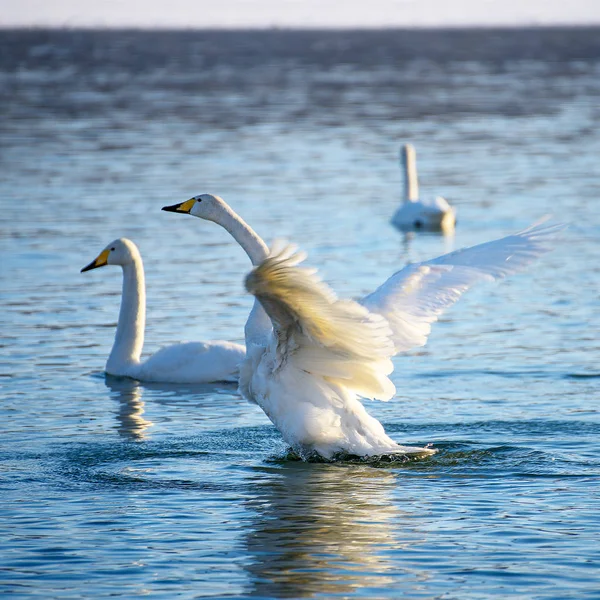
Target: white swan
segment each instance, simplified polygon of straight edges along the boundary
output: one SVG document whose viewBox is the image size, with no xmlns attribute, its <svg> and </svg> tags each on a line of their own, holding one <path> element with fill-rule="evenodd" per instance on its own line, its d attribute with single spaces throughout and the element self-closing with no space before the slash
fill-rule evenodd
<svg viewBox="0 0 600 600">
<path fill-rule="evenodd" d="M 203 193 L 183 203 L 162 208 L 167 211 L 186 213 L 218 223 L 230 232 L 246 251 L 255 267 L 246 279 L 246 288 L 257 298 L 246 328 L 247 356 L 240 370 L 240 390 L 246 399 L 259 405 L 282 434 L 283 438 L 305 459 L 315 455 L 330 460 L 340 453 L 363 456 L 391 454 L 427 454 L 434 451 L 428 448 L 400 446 L 386 434 L 382 425 L 367 413 L 358 397 L 388 400 L 395 394 L 395 388 L 388 376 L 394 368 L 390 359 L 395 353 L 425 344 L 432 323 L 473 284 L 481 280 L 494 280 L 520 270 L 549 248 L 552 237 L 562 226 L 535 226 L 515 235 L 454 252 L 426 262 L 410 265 L 395 274 L 374 292 L 359 302 L 338 300 L 329 287 L 317 278 L 315 271 L 297 266 L 305 257 L 288 247 L 268 252 L 266 245 L 221 198 Z M 264 319 L 265 310 L 271 322 Z"/>
<path fill-rule="evenodd" d="M 392 217 L 392 223 L 401 230 L 408 231 L 414 230 L 435 231 L 450 231 L 454 228 L 456 221 L 455 209 L 451 207 L 445 198 L 438 196 L 431 200 L 420 200 L 416 164 L 416 152 L 413 144 L 404 144 L 400 151 L 404 174 L 405 189 L 403 202 Z"/>
<path fill-rule="evenodd" d="M 178 383 L 207 383 L 221 381 L 237 382 L 239 373 L 239 366 L 245 356 L 245 348 L 238 344 L 223 341 L 182 343 L 162 348 L 144 362 L 140 359 L 144 341 L 146 303 L 144 270 L 140 253 L 137 247 L 130 239 L 122 238 L 113 241 L 89 264 L 80 270 L 83 272 L 107 265 L 121 265 L 123 273 L 123 284 L 121 305 L 114 343 L 106 364 L 105 372 L 111 375 L 131 377 L 140 381 Z"/>
</svg>

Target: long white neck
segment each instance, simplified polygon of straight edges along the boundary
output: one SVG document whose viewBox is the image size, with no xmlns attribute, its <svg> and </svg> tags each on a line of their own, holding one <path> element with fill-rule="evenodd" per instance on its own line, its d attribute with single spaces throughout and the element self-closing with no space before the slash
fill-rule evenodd
<svg viewBox="0 0 600 600">
<path fill-rule="evenodd" d="M 138 255 L 132 263 L 123 266 L 123 284 L 120 311 L 114 343 L 106 365 L 106 372 L 115 375 L 131 375 L 129 368 L 139 365 L 144 341 L 146 303 L 145 292 L 145 280 L 142 260 Z"/>
<path fill-rule="evenodd" d="M 222 204 L 226 214 L 225 218 L 219 220 L 219 224 L 229 232 L 247 254 L 251 261 L 254 267 L 265 260 L 269 253 L 268 247 L 259 235 L 232 209 L 227 204 Z"/>
<path fill-rule="evenodd" d="M 417 173 L 416 166 L 416 153 L 414 147 L 410 144 L 405 144 L 401 150 L 401 159 L 404 169 L 404 202 L 416 202 L 419 198 L 419 194 Z"/>
<path fill-rule="evenodd" d="M 253 266 L 257 265 L 267 258 L 269 251 L 268 247 L 259 235 L 236 213 L 228 205 L 223 204 L 226 214 L 224 219 L 219 219 L 218 223 L 227 230 L 247 254 Z M 253 307 L 245 325 L 245 335 L 246 345 L 262 342 L 268 335 L 272 327 L 270 320 L 259 301 L 255 299 Z"/>
</svg>

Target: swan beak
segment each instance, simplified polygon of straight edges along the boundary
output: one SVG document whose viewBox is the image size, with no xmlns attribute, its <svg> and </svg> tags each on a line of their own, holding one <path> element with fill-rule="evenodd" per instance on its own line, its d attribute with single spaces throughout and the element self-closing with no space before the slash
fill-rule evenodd
<svg viewBox="0 0 600 600">
<path fill-rule="evenodd" d="M 81 269 L 81 272 L 89 271 L 90 270 L 107 265 L 107 261 L 109 253 L 109 249 L 105 249 L 98 255 L 99 256 L 86 266 Z"/>
<path fill-rule="evenodd" d="M 185 213 L 189 214 L 196 201 L 193 197 L 192 199 L 185 201 L 185 202 L 169 206 L 166 206 L 162 208 L 163 211 Z"/>
</svg>

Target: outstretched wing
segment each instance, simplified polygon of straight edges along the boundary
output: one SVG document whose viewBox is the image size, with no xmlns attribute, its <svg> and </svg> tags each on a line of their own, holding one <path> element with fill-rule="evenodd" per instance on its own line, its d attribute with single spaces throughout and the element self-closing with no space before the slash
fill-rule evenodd
<svg viewBox="0 0 600 600">
<path fill-rule="evenodd" d="M 541 254 L 552 249 L 552 242 L 557 232 L 563 229 L 564 225 L 535 225 L 519 233 L 496 240 L 456 251 L 428 261 L 410 265 L 397 272 L 376 290 L 359 302 L 371 312 L 382 315 L 388 322 L 393 332 L 393 339 L 396 353 L 425 344 L 431 329 L 431 323 L 435 322 L 443 311 L 456 302 L 466 290 L 479 281 L 499 279 L 522 270 Z"/>
<path fill-rule="evenodd" d="M 390 338 L 391 332 L 386 320 L 377 315 L 373 315 L 363 306 L 355 302 L 338 300 L 332 290 L 317 277 L 315 270 L 298 266 L 306 255 L 295 252 L 294 246 L 287 246 L 281 249 L 274 247 L 270 255 L 246 277 L 246 289 L 258 298 L 271 319 L 277 339 L 277 351 L 282 365 L 291 360 L 296 367 L 331 381 L 336 381 L 360 395 L 373 398 L 388 399 L 396 392 L 387 375 L 394 369 L 389 357 L 394 353 L 394 345 Z"/>
</svg>

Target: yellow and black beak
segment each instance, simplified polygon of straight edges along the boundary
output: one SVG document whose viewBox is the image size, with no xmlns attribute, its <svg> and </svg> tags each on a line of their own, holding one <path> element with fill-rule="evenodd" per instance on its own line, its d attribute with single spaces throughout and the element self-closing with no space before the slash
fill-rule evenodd
<svg viewBox="0 0 600 600">
<path fill-rule="evenodd" d="M 185 201 L 185 202 L 169 206 L 166 206 L 161 209 L 164 211 L 171 212 L 175 212 L 189 214 L 196 201 L 193 197 L 192 199 Z"/>
<path fill-rule="evenodd" d="M 86 266 L 81 269 L 81 273 L 87 271 L 107 265 L 107 261 L 109 253 L 109 249 L 105 249 L 98 255 L 99 256 Z"/>
</svg>

